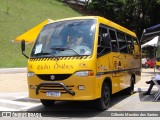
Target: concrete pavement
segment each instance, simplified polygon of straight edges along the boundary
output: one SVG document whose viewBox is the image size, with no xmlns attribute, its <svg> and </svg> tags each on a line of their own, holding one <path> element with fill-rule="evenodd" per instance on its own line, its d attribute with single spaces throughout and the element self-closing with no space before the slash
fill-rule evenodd
<svg viewBox="0 0 160 120">
<path fill-rule="evenodd" d="M 11 73 L 26 73 L 27 72 L 27 68 L 0 68 L 0 74 Z"/>
<path fill-rule="evenodd" d="M 147 90 L 149 86 L 149 84 L 146 84 L 146 80 L 147 81 L 151 80 L 151 77 L 155 76 L 156 74 L 160 73 L 160 70 L 155 69 L 155 70 L 152 68 L 148 68 L 146 69 L 142 69 L 141 78 L 141 80 L 135 84 L 135 91 L 140 91 L 138 92 L 143 91 L 147 91 Z M 157 87 L 155 86 L 154 85 L 153 90 L 157 90 Z"/>
<path fill-rule="evenodd" d="M 156 111 L 160 111 L 159 107 L 160 103 L 152 101 L 152 96 L 143 96 L 141 91 L 141 93 L 136 93 L 130 96 L 120 94 L 116 95 L 112 98 L 110 107 L 108 110 L 104 111 L 100 111 L 96 110 L 94 105 L 92 102 L 88 101 L 84 102 L 76 101 L 77 102 L 71 101 L 72 102 L 66 101 L 57 101 L 53 107 L 50 107 L 46 108 L 42 106 L 39 100 L 30 99 L 27 97 L 27 93 L 6 93 L 8 94 L 1 93 L 0 96 L 0 111 L 23 111 L 38 112 L 42 113 L 42 116 L 47 116 L 47 119 L 83 119 L 81 118 L 89 119 L 93 119 L 97 118 L 106 120 L 107 119 L 121 119 L 123 120 L 127 118 L 128 119 L 128 117 L 124 116 L 125 117 L 121 116 L 121 112 L 122 114 L 126 113 L 130 113 L 131 111 L 131 114 L 138 113 L 138 115 L 143 114 L 145 115 L 149 113 L 151 116 L 137 117 L 130 117 L 129 119 L 144 120 L 144 117 L 146 118 L 146 120 L 150 120 L 154 119 L 155 120 L 158 114 L 160 118 L 160 114 Z"/>
<path fill-rule="evenodd" d="M 13 87 L 12 88 L 15 86 L 17 88 L 11 91 L 11 90 L 8 92 L 27 92 L 27 68 L 6 68 L 8 69 L 3 68 L 5 69 L 0 69 L 0 93 L 7 92 L 6 89 L 7 91 L 6 87 L 7 88 Z M 155 70 L 155 73 L 153 68 L 150 68 L 146 69 L 142 69 L 141 80 L 135 84 L 135 91 L 146 91 L 148 89 L 149 85 L 145 83 L 147 81 L 151 79 L 151 77 L 153 77 L 156 73 L 160 73 L 160 71 L 159 70 Z M 156 87 L 153 88 L 156 89 Z M 8 84 L 9 83 L 11 84 Z"/>
<path fill-rule="evenodd" d="M 0 70 L 0 93 L 7 92 L 27 92 L 27 68 L 6 68 L 8 69 L 3 68 L 1 69 Z M 146 69 L 142 69 L 141 80 L 135 84 L 135 89 L 136 93 L 138 90 L 139 92 L 142 91 L 146 91 L 148 89 L 149 85 L 145 83 L 147 81 L 151 79 L 151 77 L 152 77 L 156 74 L 160 72 L 159 70 L 154 70 L 153 68 L 150 68 Z M 154 87 L 153 90 L 155 90 L 158 88 Z M 8 88 L 11 88 L 12 86 L 12 90 Z"/>
<path fill-rule="evenodd" d="M 5 69 L 0 69 L 0 93 L 6 93 L 21 92 L 27 92 L 27 69 L 25 68 L 9 68 Z"/>
<path fill-rule="evenodd" d="M 87 116 L 97 117 L 101 116 L 102 117 L 106 115 L 108 110 L 109 111 L 160 111 L 160 100 L 156 101 L 158 102 L 153 101 L 153 95 L 157 89 L 155 86 L 154 88 L 151 95 L 144 96 L 143 93 L 148 89 L 148 85 L 144 82 L 151 79 L 150 78 L 154 76 L 155 74 L 153 69 L 142 69 L 142 75 L 141 79 L 135 86 L 135 91 L 136 91 L 133 95 L 129 96 L 124 94 L 119 93 L 112 96 L 110 107 L 107 111 L 99 112 L 97 114 L 97 110 L 95 110 L 94 105 L 92 102 L 62 102 L 60 101 L 56 102 L 55 106 L 50 108 L 44 108 L 41 104 L 39 100 L 32 99 L 28 98 L 27 85 L 27 84 L 26 68 L 19 69 L 21 68 L 18 69 L 10 69 L 3 71 L 3 69 L 0 69 L 0 111 L 41 111 L 52 111 L 52 116 L 56 117 L 60 117 L 64 111 L 68 111 L 69 112 L 64 115 L 72 117 L 77 115 L 76 111 L 80 111 L 86 115 Z M 160 72 L 156 70 L 156 74 Z"/>
</svg>

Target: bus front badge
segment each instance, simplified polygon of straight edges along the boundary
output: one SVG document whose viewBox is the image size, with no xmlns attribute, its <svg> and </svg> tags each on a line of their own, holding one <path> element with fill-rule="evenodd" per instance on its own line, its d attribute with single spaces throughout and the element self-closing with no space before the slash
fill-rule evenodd
<svg viewBox="0 0 160 120">
<path fill-rule="evenodd" d="M 51 80 L 54 80 L 55 78 L 54 74 L 53 76 L 52 74 L 50 77 Z"/>
</svg>

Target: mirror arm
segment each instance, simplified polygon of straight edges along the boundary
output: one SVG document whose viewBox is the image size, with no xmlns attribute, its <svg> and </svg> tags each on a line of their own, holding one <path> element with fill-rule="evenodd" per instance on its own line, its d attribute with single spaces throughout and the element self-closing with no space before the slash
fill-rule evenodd
<svg viewBox="0 0 160 120">
<path fill-rule="evenodd" d="M 24 52 L 23 50 L 22 53 L 28 60 L 29 58 Z"/>
<path fill-rule="evenodd" d="M 22 40 L 21 43 L 21 50 L 23 55 L 28 59 L 29 57 L 24 53 L 25 49 L 25 40 Z"/>
</svg>

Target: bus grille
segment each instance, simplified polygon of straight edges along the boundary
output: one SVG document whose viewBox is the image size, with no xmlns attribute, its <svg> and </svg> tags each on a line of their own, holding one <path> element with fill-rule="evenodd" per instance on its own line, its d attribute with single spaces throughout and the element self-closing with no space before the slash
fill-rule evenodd
<svg viewBox="0 0 160 120">
<path fill-rule="evenodd" d="M 29 60 L 33 62 L 40 61 L 51 61 L 64 60 L 71 60 L 84 59 L 89 59 L 93 56 L 75 56 L 77 57 L 73 56 L 67 57 L 63 56 L 65 57 L 56 57 L 48 58 L 50 57 L 38 58 L 30 58 Z"/>
<path fill-rule="evenodd" d="M 50 81 L 64 80 L 70 77 L 72 74 L 37 74 L 38 77 L 43 80 Z M 54 78 L 53 79 L 53 77 L 54 77 Z"/>
<path fill-rule="evenodd" d="M 66 94 L 67 92 L 66 91 L 62 86 L 58 85 L 46 85 L 40 88 L 40 90 L 41 93 L 46 93 L 48 91 L 57 91 L 62 93 L 60 94 Z M 68 86 L 66 86 L 71 92 L 74 86 L 72 85 Z M 38 85 L 37 84 L 37 86 L 38 86 Z"/>
</svg>

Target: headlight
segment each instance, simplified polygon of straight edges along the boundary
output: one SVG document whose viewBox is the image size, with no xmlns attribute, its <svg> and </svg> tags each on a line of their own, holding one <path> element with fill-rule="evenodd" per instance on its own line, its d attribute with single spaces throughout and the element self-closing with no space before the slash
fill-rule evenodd
<svg viewBox="0 0 160 120">
<path fill-rule="evenodd" d="M 74 74 L 77 76 L 93 76 L 94 74 L 94 72 L 92 71 L 79 71 Z"/>
<path fill-rule="evenodd" d="M 34 72 L 28 72 L 27 76 L 30 77 L 34 76 L 35 75 Z"/>
</svg>

